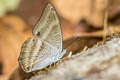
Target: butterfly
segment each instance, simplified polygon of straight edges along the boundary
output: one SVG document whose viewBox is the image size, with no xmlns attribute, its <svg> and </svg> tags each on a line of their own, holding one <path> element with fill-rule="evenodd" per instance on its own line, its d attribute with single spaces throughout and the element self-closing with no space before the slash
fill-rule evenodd
<svg viewBox="0 0 120 80">
<path fill-rule="evenodd" d="M 22 46 L 19 58 L 18 59 L 19 64 L 22 69 L 27 73 L 32 72 L 38 70 L 40 70 L 46 67 L 51 64 L 56 62 L 60 60 L 66 52 L 66 50 L 62 48 L 62 34 L 60 26 L 60 22 L 57 14 L 55 9 L 51 3 L 47 3 L 46 7 L 45 7 L 43 12 L 38 22 L 35 26 L 33 30 L 33 32 L 34 38 L 30 38 L 25 41 Z"/>
</svg>

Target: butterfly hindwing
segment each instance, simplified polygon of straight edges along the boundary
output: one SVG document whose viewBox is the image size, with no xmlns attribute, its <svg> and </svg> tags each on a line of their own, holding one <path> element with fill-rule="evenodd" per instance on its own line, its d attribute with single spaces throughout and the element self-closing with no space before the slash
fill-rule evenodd
<svg viewBox="0 0 120 80">
<path fill-rule="evenodd" d="M 25 72 L 31 72 L 37 70 L 43 69 L 44 68 L 50 64 L 52 64 L 52 63 L 57 61 L 56 57 L 57 58 L 61 58 L 62 57 L 57 57 L 57 53 L 58 54 L 61 52 L 57 51 L 57 49 L 44 42 L 40 41 L 42 40 L 30 38 L 29 39 L 25 41 L 21 49 L 21 53 L 19 59 L 19 61 L 20 65 Z"/>
</svg>

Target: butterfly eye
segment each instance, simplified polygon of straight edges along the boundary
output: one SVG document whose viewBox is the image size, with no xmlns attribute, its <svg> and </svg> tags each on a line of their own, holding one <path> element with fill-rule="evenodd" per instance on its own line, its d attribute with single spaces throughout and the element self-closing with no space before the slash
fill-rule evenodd
<svg viewBox="0 0 120 80">
<path fill-rule="evenodd" d="M 39 33 L 38 31 L 37 36 L 40 36 L 40 32 Z"/>
</svg>

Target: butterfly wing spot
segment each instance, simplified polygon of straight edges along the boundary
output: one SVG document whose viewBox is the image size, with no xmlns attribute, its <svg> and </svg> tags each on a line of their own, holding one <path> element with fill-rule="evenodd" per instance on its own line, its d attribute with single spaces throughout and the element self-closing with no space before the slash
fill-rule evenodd
<svg viewBox="0 0 120 80">
<path fill-rule="evenodd" d="M 30 67 L 27 67 L 27 70 L 30 70 Z"/>
<path fill-rule="evenodd" d="M 39 33 L 38 31 L 37 36 L 40 36 L 40 32 Z"/>
</svg>

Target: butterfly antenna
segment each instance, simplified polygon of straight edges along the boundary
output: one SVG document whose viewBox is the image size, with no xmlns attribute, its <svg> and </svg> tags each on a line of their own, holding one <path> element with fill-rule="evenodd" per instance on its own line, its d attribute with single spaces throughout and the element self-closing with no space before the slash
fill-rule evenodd
<svg viewBox="0 0 120 80">
<path fill-rule="evenodd" d="M 72 41 L 68 42 L 68 44 L 63 48 L 67 48 L 68 47 L 77 40 L 80 38 L 78 37 L 74 38 Z"/>
</svg>

